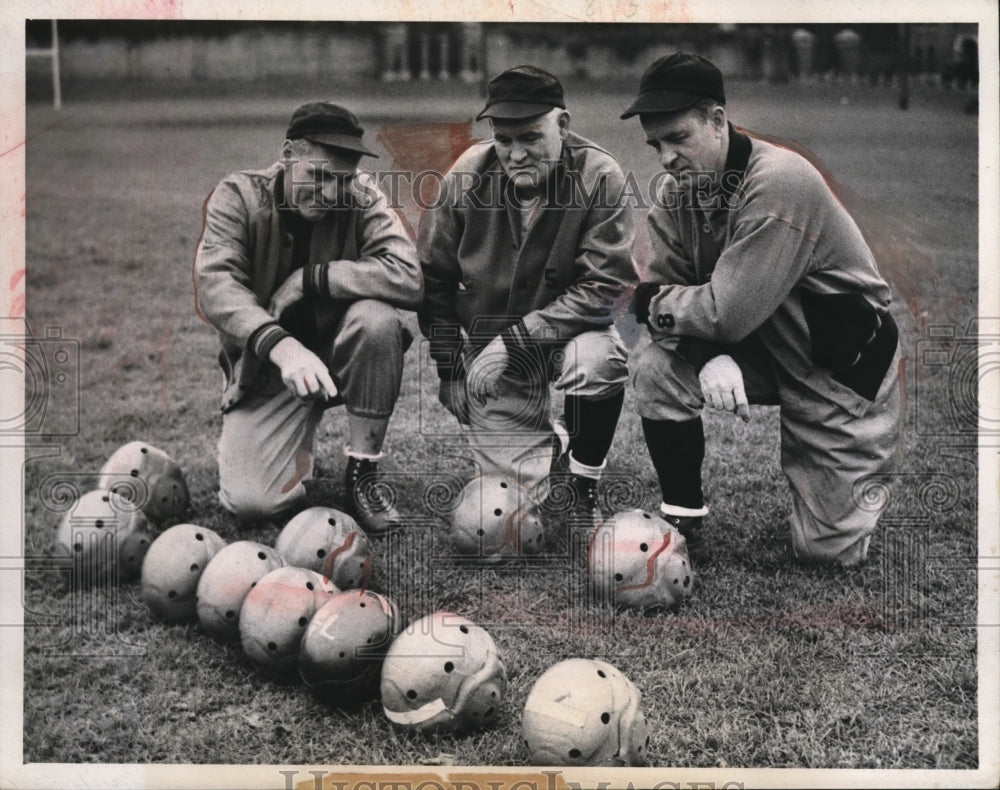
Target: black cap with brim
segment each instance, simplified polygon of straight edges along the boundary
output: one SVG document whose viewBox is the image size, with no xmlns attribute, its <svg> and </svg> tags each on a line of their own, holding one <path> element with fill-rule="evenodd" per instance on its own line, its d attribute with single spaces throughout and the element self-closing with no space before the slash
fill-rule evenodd
<svg viewBox="0 0 1000 790">
<path fill-rule="evenodd" d="M 716 66 L 702 56 L 682 52 L 678 52 L 657 60 L 646 69 L 640 81 L 638 97 L 620 117 L 624 119 L 640 114 L 679 112 L 690 108 L 703 99 L 711 99 L 725 105 L 725 97 L 722 74 Z"/>
<path fill-rule="evenodd" d="M 486 108 L 476 117 L 476 121 L 484 118 L 518 120 L 535 117 L 546 113 L 554 109 L 558 105 L 533 103 L 511 102 L 501 102 Z"/>
<path fill-rule="evenodd" d="M 627 110 L 621 114 L 620 119 L 626 119 L 639 114 L 644 114 L 678 112 L 691 108 L 704 97 L 677 91 L 653 91 L 639 96 Z"/>
<path fill-rule="evenodd" d="M 565 109 L 565 104 L 562 85 L 556 77 L 548 72 L 533 66 L 524 65 L 509 69 L 491 80 L 487 87 L 487 105 L 476 117 L 477 121 L 485 118 L 508 119 L 523 119 L 538 116 L 557 108 Z"/>
<path fill-rule="evenodd" d="M 355 114 L 343 106 L 324 101 L 315 101 L 302 104 L 294 111 L 286 133 L 286 139 L 307 139 L 320 145 L 378 158 L 362 141 L 364 130 Z"/>
<path fill-rule="evenodd" d="M 330 134 L 321 134 L 311 135 L 307 134 L 302 136 L 303 138 L 324 146 L 355 152 L 368 156 L 378 158 L 380 157 L 369 149 L 358 139 L 354 137 L 346 135 Z"/>
</svg>

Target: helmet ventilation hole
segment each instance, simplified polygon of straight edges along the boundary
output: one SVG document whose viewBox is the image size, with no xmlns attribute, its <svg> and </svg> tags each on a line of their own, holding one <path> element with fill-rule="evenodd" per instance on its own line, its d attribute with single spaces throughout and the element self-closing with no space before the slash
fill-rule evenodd
<svg viewBox="0 0 1000 790">
<path fill-rule="evenodd" d="M 328 524 L 332 526 L 336 526 L 337 523 L 335 518 L 331 517 L 329 518 L 328 519 Z"/>
<path fill-rule="evenodd" d="M 602 723 L 607 724 L 610 722 L 610 714 L 607 712 L 603 712 L 601 715 L 601 719 Z"/>
<path fill-rule="evenodd" d="M 573 749 L 569 750 L 569 757 L 573 759 L 578 759 L 581 755 L 580 749 Z"/>
<path fill-rule="evenodd" d="M 648 546 L 646 543 L 642 543 L 641 545 L 640 543 L 640 551 L 645 552 L 649 551 L 648 550 Z"/>
<path fill-rule="evenodd" d="M 304 617 L 299 617 L 298 624 L 301 627 L 305 627 L 308 623 L 308 618 Z"/>
<path fill-rule="evenodd" d="M 460 632 L 464 634 L 468 634 L 469 630 L 467 626 L 463 625 L 459 628 Z"/>
<path fill-rule="evenodd" d="M 130 472 L 130 476 L 134 477 L 138 477 L 139 473 L 138 469 L 132 469 Z"/>
<path fill-rule="evenodd" d="M 615 581 L 622 581 L 624 578 L 622 574 L 617 572 L 614 576 Z"/>
<path fill-rule="evenodd" d="M 454 669 L 454 665 L 453 663 L 449 661 L 444 664 L 444 671 L 447 673 L 451 673 Z"/>
<path fill-rule="evenodd" d="M 201 533 L 196 533 L 195 538 L 199 541 L 204 541 L 204 535 Z"/>
<path fill-rule="evenodd" d="M 321 548 L 319 549 L 318 549 L 316 553 L 318 558 L 323 558 L 326 554 L 326 553 L 325 549 Z"/>
<path fill-rule="evenodd" d="M 306 586 L 307 590 L 312 591 L 314 590 L 314 584 L 310 581 L 306 583 Z"/>
<path fill-rule="evenodd" d="M 193 563 L 190 567 L 190 571 L 192 572 L 196 572 L 200 569 L 197 563 Z"/>
<path fill-rule="evenodd" d="M 503 512 L 501 508 L 495 508 L 493 512 L 495 516 L 501 516 Z"/>
<path fill-rule="evenodd" d="M 177 597 L 177 592 L 171 589 L 168 593 L 168 598 L 173 599 Z"/>
<path fill-rule="evenodd" d="M 268 642 L 267 646 L 268 650 L 272 651 L 276 651 L 278 646 L 275 642 Z"/>
<path fill-rule="evenodd" d="M 417 697 L 417 693 L 415 690 L 411 689 L 407 691 L 406 695 L 408 699 L 414 699 Z"/>
<path fill-rule="evenodd" d="M 100 519 L 99 519 L 95 521 L 95 527 L 98 528 L 103 528 L 104 526 L 104 521 Z"/>
<path fill-rule="evenodd" d="M 257 553 L 258 558 L 262 560 L 266 560 L 267 558 L 265 553 L 263 552 L 258 552 L 258 555 Z"/>
<path fill-rule="evenodd" d="M 601 678 L 605 678 L 607 677 L 606 673 L 602 670 L 598 669 L 597 673 Z"/>
<path fill-rule="evenodd" d="M 231 610 L 227 610 L 225 613 L 225 618 L 230 620 L 234 619 L 236 615 L 235 611 Z"/>
</svg>

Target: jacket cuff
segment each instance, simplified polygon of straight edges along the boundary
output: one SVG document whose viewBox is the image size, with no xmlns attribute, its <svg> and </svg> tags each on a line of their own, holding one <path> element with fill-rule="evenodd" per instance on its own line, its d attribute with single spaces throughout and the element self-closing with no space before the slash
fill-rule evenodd
<svg viewBox="0 0 1000 790">
<path fill-rule="evenodd" d="M 688 336 L 682 336 L 678 342 L 677 347 L 677 352 L 692 365 L 696 373 L 700 373 L 705 364 L 712 359 L 728 352 L 730 347 L 726 345 Z"/>
<path fill-rule="evenodd" d="M 531 338 L 523 319 L 519 319 L 516 323 L 501 332 L 500 335 L 508 351 L 512 351 L 521 350 L 527 348 L 531 340 Z"/>
<path fill-rule="evenodd" d="M 303 292 L 306 297 L 312 299 L 330 297 L 329 272 L 329 261 L 317 264 L 309 264 L 303 267 Z"/>
<path fill-rule="evenodd" d="M 248 348 L 258 359 L 268 360 L 270 352 L 278 342 L 292 335 L 275 322 L 269 322 L 256 329 L 250 336 L 247 343 Z"/>
<path fill-rule="evenodd" d="M 649 319 L 650 303 L 661 287 L 660 283 L 644 282 L 637 285 L 629 310 L 635 314 L 637 322 L 641 324 L 648 324 Z"/>
</svg>

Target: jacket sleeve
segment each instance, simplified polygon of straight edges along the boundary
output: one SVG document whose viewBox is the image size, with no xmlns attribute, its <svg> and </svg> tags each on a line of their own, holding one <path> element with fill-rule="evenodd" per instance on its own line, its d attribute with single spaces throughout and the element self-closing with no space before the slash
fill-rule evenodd
<svg viewBox="0 0 1000 790">
<path fill-rule="evenodd" d="M 621 197 L 626 182 L 620 168 L 616 164 L 606 167 L 597 177 L 600 185 L 594 192 L 584 229 L 578 241 L 574 266 L 576 281 L 550 303 L 525 315 L 523 321 L 528 335 L 533 338 L 555 335 L 568 339 L 585 331 L 605 328 L 613 324 L 612 305 L 638 279 L 631 257 L 634 229 L 628 209 Z"/>
<path fill-rule="evenodd" d="M 455 297 L 461 277 L 457 254 L 461 236 L 461 217 L 456 208 L 459 197 L 457 179 L 449 172 L 443 183 L 446 195 L 425 212 L 420 223 L 418 237 L 418 253 L 424 280 L 424 299 L 417 313 L 421 332 L 430 342 L 430 353 L 437 366 L 440 378 L 448 380 L 461 377 L 461 352 L 464 341 L 459 319 L 455 307 Z"/>
<path fill-rule="evenodd" d="M 259 302 L 252 288 L 252 258 L 249 215 L 249 209 L 235 181 L 229 178 L 220 183 L 206 201 L 203 232 L 197 251 L 194 266 L 194 282 L 198 307 L 207 320 L 222 334 L 229 344 L 239 348 L 248 348 L 261 358 L 266 358 L 271 348 L 287 334 Z"/>
<path fill-rule="evenodd" d="M 652 208 L 647 219 L 652 255 L 647 271 L 633 298 L 632 308 L 639 322 L 647 325 L 654 336 L 663 334 L 650 318 L 651 303 L 664 284 L 696 284 L 695 269 L 691 258 L 685 251 L 677 232 L 676 219 L 671 217 L 664 206 L 657 203 Z M 677 352 L 683 357 L 699 372 L 714 357 L 727 353 L 726 344 L 684 335 L 676 345 Z"/>
<path fill-rule="evenodd" d="M 359 212 L 357 223 L 358 259 L 347 261 L 332 261 L 321 265 L 322 271 L 311 274 L 325 281 L 325 291 L 331 298 L 353 300 L 367 298 L 380 300 L 404 309 L 415 309 L 420 305 L 423 294 L 423 283 L 415 247 L 398 214 L 390 207 L 384 194 L 369 174 L 360 172 L 352 186 Z"/>
</svg>

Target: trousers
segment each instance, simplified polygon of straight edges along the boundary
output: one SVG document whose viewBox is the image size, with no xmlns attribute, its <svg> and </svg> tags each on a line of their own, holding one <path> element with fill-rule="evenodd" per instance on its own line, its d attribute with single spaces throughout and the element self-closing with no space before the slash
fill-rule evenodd
<svg viewBox="0 0 1000 790">
<path fill-rule="evenodd" d="M 793 551 L 799 560 L 852 565 L 864 560 L 884 502 L 875 505 L 864 496 L 865 483 L 895 470 L 900 424 L 901 382 L 897 376 L 899 349 L 873 401 L 861 415 L 853 414 L 811 388 L 808 381 L 795 376 L 760 344 L 746 343 L 732 347 L 730 353 L 742 371 L 749 403 L 775 405 L 780 409 L 780 462 L 793 496 L 789 521 Z M 677 350 L 652 342 L 636 354 L 632 375 L 640 416 L 648 419 L 683 421 L 698 417 L 704 404 L 696 370 Z M 812 375 L 827 376 L 826 372 L 818 369 Z"/>
<path fill-rule="evenodd" d="M 470 426 L 467 435 L 470 456 L 480 474 L 503 474 L 514 478 L 524 487 L 530 489 L 550 473 L 555 437 L 551 413 L 551 386 L 567 395 L 597 400 L 613 396 L 623 390 L 628 380 L 627 351 L 616 328 L 612 326 L 607 329 L 585 332 L 539 356 L 537 362 L 516 360 L 500 378 L 498 397 L 479 401 L 470 396 L 468 405 Z"/>
<path fill-rule="evenodd" d="M 404 355 L 412 338 L 396 308 L 376 300 L 364 299 L 347 305 L 328 342 L 324 342 L 320 355 L 338 389 L 338 398 L 325 403 L 300 401 L 286 389 L 275 366 L 266 364 L 248 393 L 223 415 L 222 430 L 218 445 L 219 498 L 223 506 L 242 520 L 274 518 L 293 509 L 305 500 L 304 481 L 312 476 L 314 434 L 326 408 L 343 404 L 349 413 L 372 418 L 390 418 L 400 390 Z"/>
</svg>

